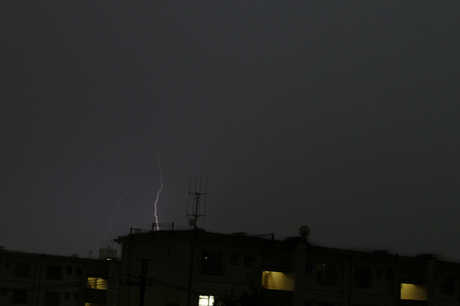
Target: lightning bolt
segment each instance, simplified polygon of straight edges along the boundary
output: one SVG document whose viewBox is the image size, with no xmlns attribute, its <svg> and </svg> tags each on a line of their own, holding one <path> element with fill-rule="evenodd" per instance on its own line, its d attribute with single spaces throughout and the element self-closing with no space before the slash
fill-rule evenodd
<svg viewBox="0 0 460 306">
<path fill-rule="evenodd" d="M 101 244 L 101 243 L 105 236 L 110 232 L 109 238 L 111 241 L 111 235 L 113 228 L 113 222 L 115 218 L 118 214 L 120 207 L 120 205 L 123 200 L 129 193 L 134 188 L 132 188 L 126 192 L 119 200 L 117 204 L 117 209 L 115 213 L 112 217 L 110 223 L 110 227 L 104 234 L 100 240 L 98 246 L 99 249 Z"/>
<path fill-rule="evenodd" d="M 158 231 L 159 229 L 159 225 L 157 213 L 157 205 L 159 200 L 159 196 L 163 188 L 162 170 L 160 160 L 160 154 L 159 156 L 158 150 L 155 149 L 155 150 L 157 157 L 158 163 L 158 167 L 160 171 L 160 188 L 157 193 L 155 202 L 154 203 L 154 213 L 156 230 Z"/>
</svg>

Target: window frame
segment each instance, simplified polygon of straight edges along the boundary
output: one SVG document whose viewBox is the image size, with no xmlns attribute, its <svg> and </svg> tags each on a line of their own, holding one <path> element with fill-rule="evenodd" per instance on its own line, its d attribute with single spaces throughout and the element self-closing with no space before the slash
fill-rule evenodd
<svg viewBox="0 0 460 306">
<path fill-rule="evenodd" d="M 27 290 L 18 288 L 14 288 L 13 290 L 12 303 L 15 304 L 27 304 L 28 300 Z"/>
<path fill-rule="evenodd" d="M 371 269 L 367 267 L 355 267 L 354 270 L 353 283 L 354 287 L 361 288 L 371 288 L 372 286 L 372 276 Z"/>
<path fill-rule="evenodd" d="M 46 291 L 43 300 L 43 305 L 46 306 L 58 306 L 60 303 L 60 297 L 59 292 Z"/>
<path fill-rule="evenodd" d="M 456 277 L 452 275 L 443 275 L 441 278 L 440 286 L 440 290 L 441 294 L 446 295 L 455 295 L 457 291 L 456 288 Z"/>
<path fill-rule="evenodd" d="M 16 277 L 20 277 L 27 278 L 31 276 L 31 264 L 27 263 L 17 263 L 16 266 L 15 271 L 15 275 Z"/>
<path fill-rule="evenodd" d="M 239 263 L 239 253 L 236 252 L 232 252 L 230 256 L 230 261 L 231 265 L 238 265 Z"/>
<path fill-rule="evenodd" d="M 47 268 L 46 275 L 46 279 L 51 280 L 62 280 L 63 275 L 62 274 L 63 267 L 59 265 L 48 265 Z"/>
<path fill-rule="evenodd" d="M 244 255 L 244 265 L 248 267 L 254 265 L 254 255 L 249 253 L 248 253 Z"/>
<path fill-rule="evenodd" d="M 318 266 L 317 278 L 317 282 L 320 284 L 327 285 L 337 285 L 339 282 L 339 276 L 338 269 L 339 271 L 338 265 L 330 263 L 319 263 Z"/>
<path fill-rule="evenodd" d="M 200 272 L 204 274 L 210 274 L 219 275 L 223 274 L 222 252 L 218 251 L 215 251 L 203 250 L 201 254 L 200 267 Z"/>
</svg>

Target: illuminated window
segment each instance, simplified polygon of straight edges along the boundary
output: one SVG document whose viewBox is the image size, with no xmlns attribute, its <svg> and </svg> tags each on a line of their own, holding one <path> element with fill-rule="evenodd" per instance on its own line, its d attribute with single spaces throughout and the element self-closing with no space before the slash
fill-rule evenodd
<svg viewBox="0 0 460 306">
<path fill-rule="evenodd" d="M 199 295 L 199 301 L 198 306 L 213 306 L 214 304 L 214 296 Z"/>
<path fill-rule="evenodd" d="M 295 286 L 294 273 L 283 272 L 269 271 L 262 271 L 262 285 L 265 289 L 276 290 L 293 291 Z"/>
<path fill-rule="evenodd" d="M 426 287 L 425 285 L 418 285 L 406 283 L 401 283 L 401 300 L 411 300 L 426 301 L 427 298 Z"/>
<path fill-rule="evenodd" d="M 107 290 L 107 281 L 104 279 L 96 277 L 88 277 L 87 282 L 87 288 L 92 289 L 103 290 Z"/>
</svg>

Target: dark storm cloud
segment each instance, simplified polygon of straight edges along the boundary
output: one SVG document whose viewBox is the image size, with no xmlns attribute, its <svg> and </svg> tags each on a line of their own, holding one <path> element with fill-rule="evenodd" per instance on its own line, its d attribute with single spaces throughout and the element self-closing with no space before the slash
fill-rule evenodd
<svg viewBox="0 0 460 306">
<path fill-rule="evenodd" d="M 344 2 L 273 1 L 217 2 L 69 2 L 26 3 L 2 2 L 2 99 L 5 105 L 2 117 L 3 136 L 1 189 L 2 213 L 1 243 L 8 247 L 49 252 L 82 253 L 95 249 L 109 227 L 120 201 L 120 211 L 114 220 L 113 237 L 128 232 L 130 227 L 149 228 L 153 218 L 153 203 L 160 184 L 155 149 L 159 151 L 165 187 L 159 201 L 160 221 L 186 225 L 185 214 L 189 175 L 209 175 L 207 218 L 201 224 L 211 231 L 275 232 L 278 237 L 297 235 L 298 226 L 308 224 L 312 230 L 312 243 L 363 248 L 389 248 L 396 252 L 430 252 L 456 258 L 450 237 L 457 224 L 459 129 L 458 125 L 459 43 L 458 3 L 434 4 L 426 1 Z M 23 227 L 34 227 L 34 232 L 23 234 Z"/>
</svg>

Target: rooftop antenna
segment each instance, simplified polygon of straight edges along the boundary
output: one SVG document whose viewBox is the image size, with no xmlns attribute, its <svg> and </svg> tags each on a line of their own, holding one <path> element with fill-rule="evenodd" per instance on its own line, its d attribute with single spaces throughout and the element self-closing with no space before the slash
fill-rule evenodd
<svg viewBox="0 0 460 306">
<path fill-rule="evenodd" d="M 203 188 L 203 182 L 201 176 L 199 179 L 197 175 L 195 175 L 194 189 L 192 189 L 192 178 L 190 175 L 189 188 L 189 196 L 187 212 L 187 216 L 189 219 L 189 225 L 193 226 L 194 229 L 197 229 L 197 221 L 198 217 L 204 217 L 206 212 L 206 200 L 207 192 L 208 178 L 206 177 L 205 185 Z"/>
</svg>

